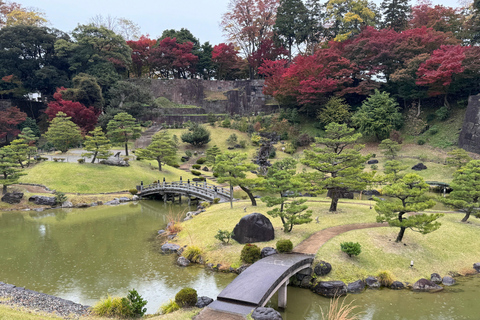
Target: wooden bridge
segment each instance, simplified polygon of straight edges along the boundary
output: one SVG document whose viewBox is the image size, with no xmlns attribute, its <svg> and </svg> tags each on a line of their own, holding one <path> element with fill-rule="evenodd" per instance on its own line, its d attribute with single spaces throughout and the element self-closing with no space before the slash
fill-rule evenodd
<svg viewBox="0 0 480 320">
<path fill-rule="evenodd" d="M 217 300 L 208 306 L 206 313 L 217 314 L 218 318 L 212 317 L 212 319 L 221 319 L 222 313 L 235 314 L 244 317 L 257 307 L 263 307 L 272 297 L 278 290 L 278 306 L 281 308 L 286 308 L 287 302 L 287 286 L 290 277 L 302 270 L 311 266 L 314 259 L 314 255 L 294 254 L 275 254 L 262 259 L 256 262 L 245 270 L 237 277 L 217 296 Z M 203 319 L 200 314 L 200 319 Z"/>
<path fill-rule="evenodd" d="M 167 182 L 158 180 L 157 182 L 144 186 L 143 183 L 136 187 L 138 191 L 137 195 L 141 197 L 160 195 L 164 201 L 175 199 L 175 196 L 179 196 L 180 200 L 182 195 L 188 197 L 189 201 L 193 198 L 211 202 L 216 198 L 220 198 L 220 202 L 230 201 L 231 193 L 227 188 L 220 187 L 204 182 L 194 182 L 189 180 L 185 181 L 179 180 L 181 181 Z"/>
</svg>

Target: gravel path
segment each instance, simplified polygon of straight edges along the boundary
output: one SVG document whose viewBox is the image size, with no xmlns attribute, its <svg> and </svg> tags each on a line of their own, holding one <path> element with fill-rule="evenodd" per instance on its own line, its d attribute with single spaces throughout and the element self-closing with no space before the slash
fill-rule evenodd
<svg viewBox="0 0 480 320">
<path fill-rule="evenodd" d="M 20 287 L 18 287 L 0 282 L 0 304 L 24 307 L 39 312 L 45 312 L 60 316 L 66 319 L 76 319 L 81 316 L 85 316 L 89 314 L 89 306 L 78 304 L 71 301 L 45 294 L 33 291 Z"/>
</svg>

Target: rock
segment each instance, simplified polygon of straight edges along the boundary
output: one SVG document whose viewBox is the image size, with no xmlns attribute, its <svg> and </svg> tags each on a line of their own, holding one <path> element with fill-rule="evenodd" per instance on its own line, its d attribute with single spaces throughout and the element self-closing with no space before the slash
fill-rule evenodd
<svg viewBox="0 0 480 320">
<path fill-rule="evenodd" d="M 162 235 L 163 234 L 167 232 L 164 230 L 158 230 L 157 234 L 160 235 Z"/>
<path fill-rule="evenodd" d="M 376 159 L 371 159 L 373 160 L 370 160 L 366 163 L 370 165 L 373 164 L 377 164 L 380 162 Z"/>
<path fill-rule="evenodd" d="M 473 267 L 476 271 L 478 273 L 480 273 L 480 263 L 475 263 L 474 262 Z"/>
<path fill-rule="evenodd" d="M 201 210 L 206 208 L 202 205 L 198 205 L 197 208 L 197 210 Z"/>
<path fill-rule="evenodd" d="M 62 206 L 60 207 L 65 208 L 73 208 L 73 206 L 72 202 L 71 202 L 67 200 L 68 201 L 63 202 Z"/>
<path fill-rule="evenodd" d="M 89 207 L 89 204 L 85 203 L 80 203 L 75 206 L 78 208 L 85 208 Z"/>
<path fill-rule="evenodd" d="M 56 199 L 55 197 L 51 197 L 34 195 L 35 196 L 31 196 L 28 200 L 31 202 L 33 202 L 38 205 L 45 205 L 54 206 L 56 203 Z"/>
<path fill-rule="evenodd" d="M 168 243 L 166 243 L 161 246 L 161 248 L 162 252 L 166 254 L 177 253 L 181 250 L 181 247 L 179 245 Z"/>
<path fill-rule="evenodd" d="M 234 150 L 235 148 L 231 146 L 227 147 L 228 150 Z"/>
<path fill-rule="evenodd" d="M 432 273 L 431 276 L 430 282 L 431 281 L 438 284 L 442 283 L 442 277 L 437 273 Z"/>
<path fill-rule="evenodd" d="M 121 202 L 127 202 L 131 201 L 131 199 L 127 197 L 121 197 L 117 199 Z"/>
<path fill-rule="evenodd" d="M 365 282 L 362 280 L 357 280 L 357 281 L 350 283 L 347 286 L 347 292 L 350 293 L 358 293 L 362 292 L 365 288 Z"/>
<path fill-rule="evenodd" d="M 347 287 L 343 281 L 320 281 L 313 289 L 314 292 L 323 296 L 331 298 L 346 295 L 347 291 Z"/>
<path fill-rule="evenodd" d="M 444 278 L 443 276 L 442 283 L 443 285 L 448 286 L 454 285 L 456 282 L 456 280 L 450 276 L 445 276 Z"/>
<path fill-rule="evenodd" d="M 196 182 L 203 182 L 204 180 L 204 178 L 195 177 L 191 179 L 193 180 L 191 181 Z"/>
<path fill-rule="evenodd" d="M 311 282 L 313 278 L 310 276 L 305 276 L 301 281 L 299 285 L 300 287 L 305 288 L 311 288 L 312 285 Z"/>
<path fill-rule="evenodd" d="M 429 280 L 422 278 L 415 283 L 412 288 L 415 291 L 438 291 L 443 289 L 442 287 Z"/>
<path fill-rule="evenodd" d="M 106 204 L 104 205 L 119 205 L 120 203 L 120 201 L 116 199 L 112 200 L 104 203 Z"/>
<path fill-rule="evenodd" d="M 13 192 L 11 193 L 6 193 L 6 194 L 2 196 L 1 201 L 10 204 L 15 204 L 20 203 L 23 197 L 24 193 L 21 193 Z"/>
<path fill-rule="evenodd" d="M 258 172 L 254 170 L 251 170 L 253 171 L 249 171 L 254 174 L 258 174 Z"/>
<path fill-rule="evenodd" d="M 380 192 L 374 189 L 370 190 L 366 190 L 362 191 L 362 194 L 365 195 L 369 195 L 380 196 Z"/>
<path fill-rule="evenodd" d="M 238 149 L 242 148 L 242 145 L 238 144 L 235 144 L 234 147 Z"/>
<path fill-rule="evenodd" d="M 183 221 L 187 221 L 193 219 L 193 217 L 192 216 L 188 216 L 184 218 Z"/>
<path fill-rule="evenodd" d="M 133 195 L 132 200 L 133 201 L 137 201 L 141 198 L 139 196 L 135 195 Z"/>
<path fill-rule="evenodd" d="M 238 224 L 234 227 L 232 238 L 241 244 L 250 243 L 269 241 L 274 239 L 274 229 L 272 224 L 268 218 L 263 215 L 259 213 L 252 213 L 243 217 L 242 217 Z"/>
<path fill-rule="evenodd" d="M 197 298 L 197 304 L 196 302 L 195 307 L 199 308 L 203 308 L 207 306 L 213 302 L 213 299 L 206 296 L 202 296 Z"/>
<path fill-rule="evenodd" d="M 90 204 L 91 207 L 95 207 L 99 205 L 95 202 L 91 203 Z"/>
<path fill-rule="evenodd" d="M 402 282 L 398 281 L 394 281 L 391 285 L 390 288 L 394 290 L 400 290 L 405 288 L 405 286 Z"/>
<path fill-rule="evenodd" d="M 123 160 L 109 159 L 105 160 L 100 161 L 100 163 L 105 165 L 114 166 L 126 167 L 130 166 L 128 162 Z"/>
<path fill-rule="evenodd" d="M 380 287 L 380 283 L 378 281 L 375 277 L 370 276 L 365 279 L 365 280 L 367 287 L 371 289 L 376 289 Z"/>
<path fill-rule="evenodd" d="M 182 156 L 181 159 L 182 162 L 185 162 L 189 160 L 191 158 L 187 156 Z"/>
<path fill-rule="evenodd" d="M 254 320 L 281 320 L 283 319 L 279 312 L 273 309 L 274 308 L 261 307 L 257 307 L 253 312 L 251 316 Z"/>
<path fill-rule="evenodd" d="M 249 266 L 250 265 L 244 265 L 240 266 L 239 268 L 237 268 L 235 272 L 238 274 L 239 274 L 246 270 Z"/>
<path fill-rule="evenodd" d="M 330 263 L 324 261 L 320 261 L 315 267 L 314 269 L 314 273 L 318 276 L 322 276 L 326 275 L 331 272 L 332 268 L 331 264 L 328 264 Z"/>
<path fill-rule="evenodd" d="M 410 169 L 417 171 L 426 170 L 427 168 L 423 163 L 419 163 L 415 165 Z"/>
<path fill-rule="evenodd" d="M 190 260 L 189 260 L 186 258 L 182 256 L 180 256 L 177 260 L 177 265 L 181 266 L 182 267 L 188 267 L 186 266 L 190 265 Z"/>
<path fill-rule="evenodd" d="M 266 257 L 274 254 L 278 254 L 278 252 L 275 248 L 271 247 L 263 247 L 261 251 L 261 258 L 265 258 Z"/>
<path fill-rule="evenodd" d="M 303 269 L 296 273 L 296 275 L 295 275 L 298 280 L 301 281 L 306 277 L 311 277 L 312 273 L 313 273 L 313 269 L 309 267 L 304 269 Z"/>
<path fill-rule="evenodd" d="M 203 171 L 208 172 L 209 172 L 208 166 L 207 168 L 206 166 L 202 168 Z"/>
</svg>

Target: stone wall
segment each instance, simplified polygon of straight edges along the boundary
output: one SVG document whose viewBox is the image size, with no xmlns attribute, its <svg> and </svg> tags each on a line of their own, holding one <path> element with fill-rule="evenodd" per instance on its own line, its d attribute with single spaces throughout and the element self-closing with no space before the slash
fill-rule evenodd
<svg viewBox="0 0 480 320">
<path fill-rule="evenodd" d="M 470 96 L 461 132 L 460 133 L 458 145 L 462 148 L 468 151 L 480 154 L 480 95 Z"/>
</svg>

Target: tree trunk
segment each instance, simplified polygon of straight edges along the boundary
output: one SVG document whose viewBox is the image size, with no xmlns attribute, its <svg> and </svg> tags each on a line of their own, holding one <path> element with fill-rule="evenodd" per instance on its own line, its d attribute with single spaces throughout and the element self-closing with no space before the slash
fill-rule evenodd
<svg viewBox="0 0 480 320">
<path fill-rule="evenodd" d="M 338 195 L 335 189 L 332 189 L 332 198 L 331 205 L 329 211 L 330 212 L 336 212 L 337 210 L 338 199 Z"/>
<path fill-rule="evenodd" d="M 22 169 L 24 169 L 24 166 L 21 160 L 18 160 L 19 164 L 20 164 Z"/>
<path fill-rule="evenodd" d="M 230 181 L 230 199 L 231 209 L 233 209 L 233 187 Z"/>
<path fill-rule="evenodd" d="M 7 185 L 3 184 L 2 194 L 6 194 L 7 192 Z"/>
<path fill-rule="evenodd" d="M 157 157 L 157 159 L 159 170 L 160 172 L 162 170 L 162 166 L 161 159 L 160 161 Z"/>
<path fill-rule="evenodd" d="M 400 231 L 399 234 L 398 234 L 396 239 L 395 242 L 401 242 L 403 238 L 406 228 L 404 227 L 400 227 Z"/>
<path fill-rule="evenodd" d="M 465 215 L 461 221 L 462 222 L 467 222 L 467 220 L 468 220 L 470 216 L 470 212 L 468 210 Z"/>
<path fill-rule="evenodd" d="M 246 193 L 247 193 L 247 194 L 251 201 L 252 205 L 253 206 L 257 206 L 256 200 L 252 192 L 247 188 L 241 185 L 239 185 L 242 190 Z"/>
<path fill-rule="evenodd" d="M 93 164 L 95 162 L 96 158 L 98 152 L 94 152 L 92 161 L 90 162 Z"/>
<path fill-rule="evenodd" d="M 128 153 L 128 141 L 126 141 L 125 144 L 125 152 L 126 156 L 130 155 Z"/>
</svg>

